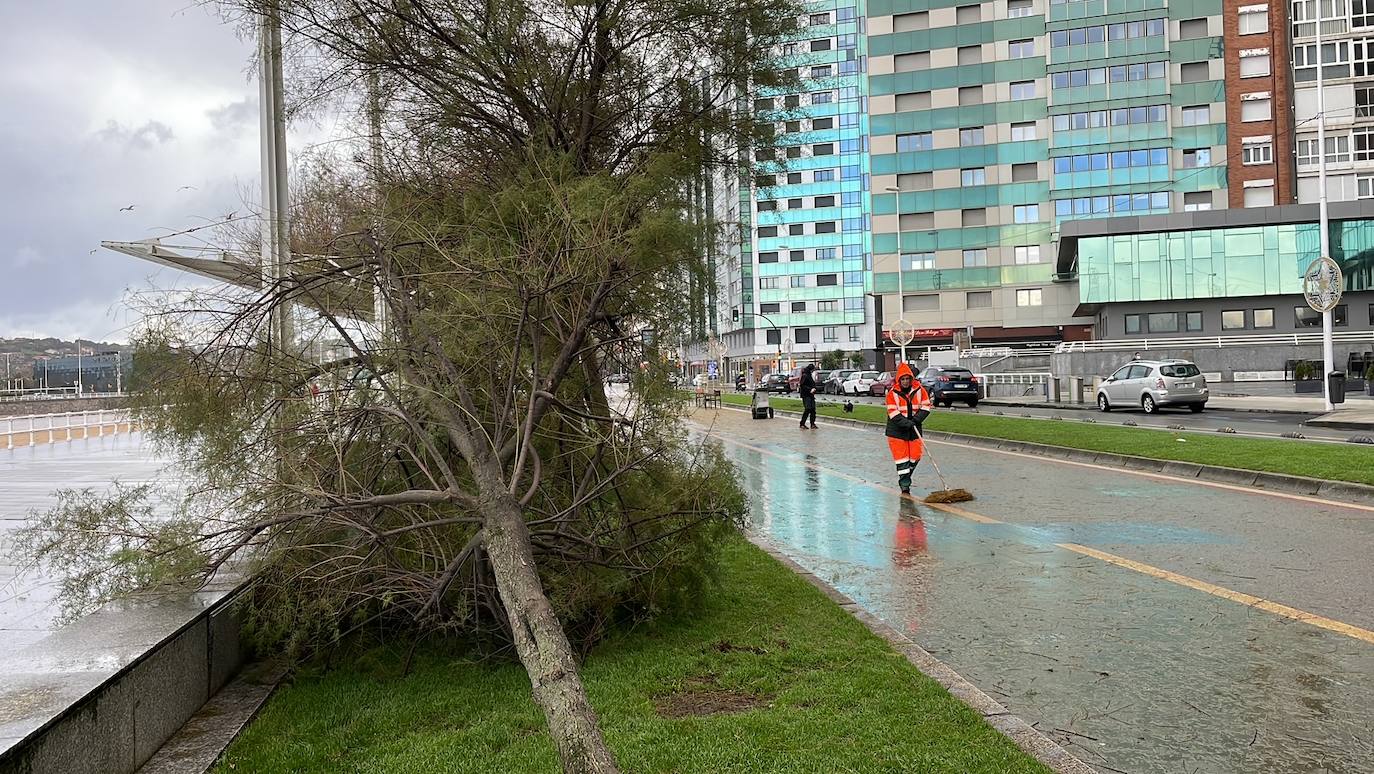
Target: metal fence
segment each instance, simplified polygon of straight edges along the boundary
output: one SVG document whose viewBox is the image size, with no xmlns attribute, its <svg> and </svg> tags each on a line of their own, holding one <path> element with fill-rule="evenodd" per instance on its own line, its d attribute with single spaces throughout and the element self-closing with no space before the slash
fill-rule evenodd
<svg viewBox="0 0 1374 774">
<path fill-rule="evenodd" d="M 133 429 L 129 411 L 124 409 L 30 415 L 0 418 L 0 446 L 6 449 L 35 445 L 41 443 L 52 443 L 126 432 Z"/>
<path fill-rule="evenodd" d="M 1273 345 L 1289 346 L 1322 345 L 1322 334 L 1318 332 L 1276 334 L 1244 334 L 1228 336 L 1157 338 L 1063 342 L 1056 347 L 1055 353 L 1064 353 L 1112 351 L 1148 351 L 1154 349 L 1221 348 Z M 1343 343 L 1355 343 L 1366 342 L 1374 344 L 1374 331 L 1341 331 L 1333 332 L 1332 342 Z"/>
</svg>

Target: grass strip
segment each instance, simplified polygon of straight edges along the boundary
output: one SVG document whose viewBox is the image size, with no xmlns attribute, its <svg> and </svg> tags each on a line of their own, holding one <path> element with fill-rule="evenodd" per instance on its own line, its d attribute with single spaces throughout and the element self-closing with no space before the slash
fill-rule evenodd
<svg viewBox="0 0 1374 774">
<path fill-rule="evenodd" d="M 724 546 L 721 583 L 696 609 L 670 615 L 612 638 L 594 650 L 581 672 L 608 739 L 625 772 L 1048 772 L 808 583 L 738 536 Z M 519 664 L 475 662 L 429 650 L 417 656 L 409 675 L 400 675 L 404 649 L 380 650 L 346 668 L 305 673 L 281 690 L 229 750 L 215 771 L 228 772 L 556 772 L 557 764 L 541 715 L 531 700 L 527 677 Z"/>
<path fill-rule="evenodd" d="M 1173 432 L 1086 424 L 1079 422 L 1010 418 L 978 414 L 941 412 L 937 409 L 925 423 L 928 430 L 1039 443 L 1073 448 L 1301 476 L 1374 485 L 1374 447 L 1368 446 L 1248 438 L 1230 435 L 1193 432 Z M 819 404 L 817 414 L 883 424 L 886 420 L 884 407 L 869 404 L 855 404 L 853 414 L 845 414 L 838 404 Z M 775 409 L 801 411 L 801 400 L 772 397 L 769 402 Z M 728 394 L 721 396 L 724 403 L 747 406 L 750 396 Z"/>
</svg>

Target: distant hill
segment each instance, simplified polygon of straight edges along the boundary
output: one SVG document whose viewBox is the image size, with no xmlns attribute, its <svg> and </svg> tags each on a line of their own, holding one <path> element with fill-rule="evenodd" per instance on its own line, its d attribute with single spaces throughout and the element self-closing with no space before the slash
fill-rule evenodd
<svg viewBox="0 0 1374 774">
<path fill-rule="evenodd" d="M 76 354 L 77 350 L 76 342 L 53 338 L 0 338 L 0 379 L 21 378 L 28 379 L 33 374 L 33 362 L 41 357 L 51 357 Z M 96 342 L 82 340 L 81 347 L 84 354 L 95 354 L 114 351 L 125 353 L 131 353 L 133 349 L 131 345 Z M 4 386 L 6 382 L 0 382 L 0 387 Z"/>
</svg>

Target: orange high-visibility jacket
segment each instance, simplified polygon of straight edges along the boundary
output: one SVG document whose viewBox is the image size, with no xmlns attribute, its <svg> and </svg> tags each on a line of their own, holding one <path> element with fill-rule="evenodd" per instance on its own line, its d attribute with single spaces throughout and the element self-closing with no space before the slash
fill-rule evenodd
<svg viewBox="0 0 1374 774">
<path fill-rule="evenodd" d="M 886 405 L 888 420 L 885 434 L 890 437 L 914 441 L 917 437 L 915 429 L 899 421 L 898 417 L 905 417 L 912 422 L 918 421 L 918 412 L 929 412 L 933 405 L 927 391 L 916 379 L 911 369 L 905 362 L 898 367 L 892 386 L 886 394 Z M 900 380 L 903 375 L 912 376 L 913 381 L 911 389 L 904 393 L 900 391 Z"/>
</svg>

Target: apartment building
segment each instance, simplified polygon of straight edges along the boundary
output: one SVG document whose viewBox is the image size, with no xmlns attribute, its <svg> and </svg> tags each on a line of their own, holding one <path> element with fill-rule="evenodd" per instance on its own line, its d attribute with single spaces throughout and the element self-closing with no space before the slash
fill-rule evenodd
<svg viewBox="0 0 1374 774">
<path fill-rule="evenodd" d="M 1292 76 L 1294 93 L 1298 200 L 1307 203 L 1318 201 L 1317 72 L 1317 22 L 1320 10 L 1323 57 L 1321 74 L 1324 81 L 1327 177 L 1327 196 L 1332 201 L 1374 198 L 1374 4 L 1367 0 L 1324 0 L 1319 9 L 1317 0 L 1294 0 L 1291 5 Z"/>
</svg>

